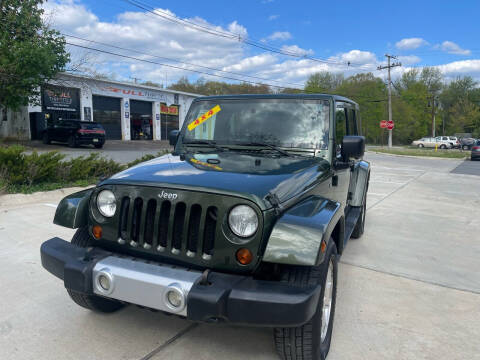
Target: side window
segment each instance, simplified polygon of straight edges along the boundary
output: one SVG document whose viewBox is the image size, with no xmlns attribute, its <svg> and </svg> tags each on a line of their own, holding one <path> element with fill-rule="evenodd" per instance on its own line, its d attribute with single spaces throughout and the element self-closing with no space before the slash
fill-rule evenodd
<svg viewBox="0 0 480 360">
<path fill-rule="evenodd" d="M 348 110 L 347 108 L 347 134 L 350 135 L 358 135 L 357 124 L 356 119 L 355 112 L 353 109 L 349 108 Z"/>
<path fill-rule="evenodd" d="M 335 118 L 336 124 L 335 136 L 336 152 L 336 156 L 339 157 L 341 156 L 341 144 L 344 136 L 347 135 L 347 108 L 337 106 L 336 111 Z"/>
</svg>

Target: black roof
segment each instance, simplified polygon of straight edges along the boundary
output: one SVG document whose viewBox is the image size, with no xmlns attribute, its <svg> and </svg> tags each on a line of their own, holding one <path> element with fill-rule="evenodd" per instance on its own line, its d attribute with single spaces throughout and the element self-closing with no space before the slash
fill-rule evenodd
<svg viewBox="0 0 480 360">
<path fill-rule="evenodd" d="M 353 104 L 358 108 L 358 104 L 352 100 L 338 95 L 326 94 L 311 94 L 300 93 L 296 94 L 245 94 L 225 95 L 221 95 L 198 97 L 193 101 L 218 100 L 223 100 L 227 99 L 231 100 L 252 99 L 327 99 L 327 100 L 331 99 L 335 101 L 340 101 L 347 102 Z"/>
</svg>

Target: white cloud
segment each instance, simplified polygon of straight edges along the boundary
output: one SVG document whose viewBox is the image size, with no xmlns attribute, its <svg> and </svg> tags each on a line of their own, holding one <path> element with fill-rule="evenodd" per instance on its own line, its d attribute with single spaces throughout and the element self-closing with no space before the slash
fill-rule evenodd
<svg viewBox="0 0 480 360">
<path fill-rule="evenodd" d="M 168 78 L 168 83 L 175 82 L 182 76 L 188 76 L 192 81 L 201 76 L 208 79 L 223 80 L 212 76 L 197 74 L 187 71 L 193 67 L 181 63 L 147 56 L 140 53 L 147 53 L 222 70 L 269 79 L 268 83 L 289 86 L 301 86 L 311 74 L 321 71 L 342 72 L 347 76 L 366 71 L 375 71 L 377 66 L 385 61 L 382 55 L 379 59 L 373 52 L 355 49 L 329 57 L 326 63 L 303 58 L 286 57 L 247 46 L 242 41 L 222 38 L 171 23 L 160 18 L 138 11 L 128 11 L 118 14 L 113 20 L 103 21 L 79 1 L 67 0 L 51 0 L 43 6 L 48 10 L 46 16 L 54 27 L 66 33 L 117 46 L 134 50 L 134 53 L 69 39 L 71 42 L 133 56 L 179 67 L 175 69 L 160 65 L 150 64 L 94 52 L 90 52 L 88 65 L 93 71 L 117 75 L 118 80 L 129 80 L 130 76 L 163 84 Z M 480 59 L 440 65 L 439 69 L 448 77 L 458 74 L 471 75 L 480 80 Z M 248 30 L 236 20 L 223 27 L 212 24 L 201 18 L 195 17 L 186 19 L 220 31 L 228 31 L 237 34 L 242 38 L 248 38 Z M 409 69 L 408 65 L 417 63 L 421 60 L 412 54 L 399 59 L 407 66 L 398 67 L 393 70 L 393 77 L 397 76 Z M 283 45 L 282 50 L 304 55 L 313 55 L 313 50 L 301 48 L 301 44 Z M 290 32 L 279 32 L 271 34 L 276 40 L 287 40 L 291 38 Z M 259 80 L 216 72 L 217 75 L 240 78 L 253 81 Z M 80 57 L 86 51 L 68 47 Z M 211 70 L 197 68 L 197 70 L 215 73 Z M 384 72 L 375 72 L 375 76 L 382 76 Z M 170 11 L 170 16 L 177 16 Z M 352 66 L 345 66 L 348 61 Z"/>
<path fill-rule="evenodd" d="M 276 15 L 277 14 L 273 15 L 270 15 L 268 18 L 269 21 L 271 21 L 279 18 L 280 15 Z"/>
<path fill-rule="evenodd" d="M 266 66 L 276 63 L 278 60 L 274 55 L 267 53 L 263 54 L 245 58 L 241 60 L 237 63 L 233 65 L 227 66 L 222 69 L 224 71 L 231 71 L 247 73 L 249 71 L 261 69 Z"/>
<path fill-rule="evenodd" d="M 421 60 L 418 56 L 414 55 L 407 55 L 403 56 L 399 56 L 398 59 L 403 65 L 410 65 L 415 64 L 420 62 Z"/>
<path fill-rule="evenodd" d="M 471 54 L 471 50 L 466 49 L 462 49 L 459 45 L 451 41 L 444 41 L 441 45 L 437 45 L 437 47 L 441 49 L 441 50 L 451 54 L 464 55 L 469 55 Z"/>
<path fill-rule="evenodd" d="M 404 38 L 396 43 L 395 45 L 398 49 L 403 50 L 412 50 L 428 44 L 429 43 L 425 40 L 421 38 Z"/>
<path fill-rule="evenodd" d="M 311 55 L 315 52 L 311 49 L 308 49 L 308 50 L 298 47 L 300 46 L 294 45 L 285 45 L 281 47 L 281 50 L 287 52 L 298 54 L 302 56 L 307 55 Z"/>
<path fill-rule="evenodd" d="M 277 31 L 273 33 L 266 38 L 268 40 L 287 40 L 292 38 L 292 36 L 289 32 L 285 31 Z"/>
<path fill-rule="evenodd" d="M 446 64 L 436 66 L 445 76 L 452 77 L 464 75 L 470 75 L 479 78 L 480 76 L 480 60 L 464 60 L 462 61 L 457 61 Z"/>
</svg>

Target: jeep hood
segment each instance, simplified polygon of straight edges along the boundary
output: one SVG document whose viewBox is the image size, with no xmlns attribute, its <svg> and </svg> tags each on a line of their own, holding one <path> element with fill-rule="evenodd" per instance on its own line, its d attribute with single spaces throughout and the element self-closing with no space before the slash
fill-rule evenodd
<svg viewBox="0 0 480 360">
<path fill-rule="evenodd" d="M 180 156 L 175 156 L 170 154 L 145 162 L 119 173 L 104 181 L 99 185 L 114 184 L 120 184 L 154 186 L 162 188 L 185 189 L 229 194 L 248 198 L 258 203 L 264 209 L 270 207 L 270 203 L 264 201 L 269 194 L 275 195 L 280 203 L 285 201 L 299 194 L 316 182 L 329 175 L 330 167 L 329 163 L 322 158 L 314 157 L 284 156 L 255 154 L 227 151 L 216 153 L 191 153 Z"/>
</svg>

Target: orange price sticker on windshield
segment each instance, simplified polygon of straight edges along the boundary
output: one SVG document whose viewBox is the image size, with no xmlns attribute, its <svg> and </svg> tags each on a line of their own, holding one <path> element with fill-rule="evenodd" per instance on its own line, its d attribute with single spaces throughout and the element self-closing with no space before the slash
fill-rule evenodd
<svg viewBox="0 0 480 360">
<path fill-rule="evenodd" d="M 220 111 L 221 111 L 221 109 L 219 105 L 217 105 L 199 117 L 194 121 L 189 124 L 188 125 L 188 130 L 191 131 L 214 115 Z"/>
</svg>

